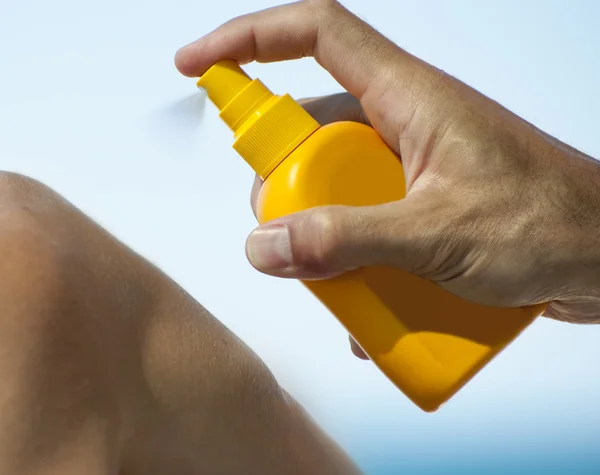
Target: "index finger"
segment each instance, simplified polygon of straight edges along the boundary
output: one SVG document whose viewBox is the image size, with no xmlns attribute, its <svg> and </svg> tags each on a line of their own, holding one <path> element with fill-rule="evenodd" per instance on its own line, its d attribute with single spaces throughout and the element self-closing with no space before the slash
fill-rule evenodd
<svg viewBox="0 0 600 475">
<path fill-rule="evenodd" d="M 418 59 L 408 54 L 335 1 L 331 0 L 306 0 L 272 8 L 233 19 L 206 36 L 178 51 L 176 58 L 176 67 L 186 76 L 200 76 L 211 66 L 221 59 L 231 59 L 243 64 L 253 61 L 270 62 L 313 56 L 349 92 L 360 100 L 367 92 L 376 91 L 377 95 L 382 94 L 392 85 L 410 79 L 414 68 L 424 65 Z"/>
</svg>

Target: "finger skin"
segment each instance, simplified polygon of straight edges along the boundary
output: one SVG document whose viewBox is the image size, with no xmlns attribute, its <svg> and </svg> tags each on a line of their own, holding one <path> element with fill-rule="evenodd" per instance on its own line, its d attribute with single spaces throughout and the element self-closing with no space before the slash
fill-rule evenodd
<svg viewBox="0 0 600 475">
<path fill-rule="evenodd" d="M 305 0 L 238 17 L 228 22 L 202 38 L 178 51 L 175 58 L 175 63 L 180 72 L 191 77 L 202 75 L 212 64 L 223 59 L 232 59 L 244 64 L 252 61 L 265 62 L 280 61 L 312 56 L 352 95 L 360 101 L 369 120 L 392 149 L 399 154 L 398 131 L 407 129 L 416 109 L 426 102 L 436 105 L 437 99 L 431 92 L 436 92 L 440 77 L 445 76 L 441 71 L 406 52 L 333 0 Z M 402 108 L 392 111 L 388 105 L 392 102 L 402 104 Z"/>
<path fill-rule="evenodd" d="M 222 59 L 232 59 L 244 64 L 252 61 L 269 62 L 297 59 L 311 55 L 349 92 L 360 100 L 370 87 L 381 90 L 401 79 L 408 83 L 412 77 L 411 68 L 424 64 L 401 49 L 367 24 L 348 11 L 336 1 L 324 0 L 320 1 L 302 1 L 272 8 L 233 19 L 206 36 L 183 48 L 176 53 L 175 63 L 181 73 L 188 76 L 200 76 L 213 64 Z M 383 74 L 372 75 L 373 68 L 384 69 L 388 63 L 390 74 L 394 68 L 393 77 Z M 406 66 L 402 79 L 395 70 L 399 65 Z"/>
</svg>

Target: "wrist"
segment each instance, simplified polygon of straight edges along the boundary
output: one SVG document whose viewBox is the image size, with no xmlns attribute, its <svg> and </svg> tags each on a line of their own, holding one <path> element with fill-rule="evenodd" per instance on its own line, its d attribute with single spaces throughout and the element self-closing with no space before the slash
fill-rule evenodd
<svg viewBox="0 0 600 475">
<path fill-rule="evenodd" d="M 558 148 L 558 166 L 554 184 L 548 194 L 550 198 L 549 203 L 557 217 L 554 249 L 560 254 L 564 251 L 565 267 L 561 270 L 564 289 L 568 295 L 587 296 L 600 295 L 600 162 L 591 157 L 564 146 Z"/>
</svg>

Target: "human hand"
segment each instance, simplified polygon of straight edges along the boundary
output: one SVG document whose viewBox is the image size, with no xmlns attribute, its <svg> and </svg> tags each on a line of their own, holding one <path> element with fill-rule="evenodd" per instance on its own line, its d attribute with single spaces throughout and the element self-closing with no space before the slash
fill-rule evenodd
<svg viewBox="0 0 600 475">
<path fill-rule="evenodd" d="M 307 0 L 236 18 L 176 53 L 177 69 L 189 76 L 200 76 L 216 61 L 227 58 L 246 63 L 254 60 L 266 62 L 313 56 L 350 93 L 309 101 L 304 106 L 323 122 L 344 119 L 368 121 L 402 160 L 406 176 L 407 198 L 398 202 L 370 207 L 323 207 L 308 210 L 261 225 L 248 239 L 248 255 L 255 268 L 272 275 L 305 279 L 328 277 L 364 266 L 383 265 L 396 267 L 431 280 L 459 296 L 482 304 L 511 307 L 550 302 L 546 316 L 577 323 L 600 323 L 600 165 L 594 160 L 556 140 L 458 80 L 402 50 L 333 0 Z M 274 245 L 274 226 L 288 230 L 285 242 Z M 277 269 L 264 265 L 275 261 L 287 263 Z M 276 251 L 279 259 L 267 258 Z"/>
</svg>

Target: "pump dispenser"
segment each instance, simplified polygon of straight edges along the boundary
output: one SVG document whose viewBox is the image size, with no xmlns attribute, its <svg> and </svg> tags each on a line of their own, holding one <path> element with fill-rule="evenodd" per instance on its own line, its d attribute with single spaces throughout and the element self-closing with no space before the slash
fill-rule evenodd
<svg viewBox="0 0 600 475">
<path fill-rule="evenodd" d="M 381 267 L 362 268 L 329 280 L 304 282 L 305 286 L 334 314 L 378 368 L 421 409 L 432 413 L 449 399 L 541 313 L 544 307 L 498 308 L 479 305 L 459 298 L 429 281 L 397 269 Z M 262 223 L 305 209 L 326 205 L 366 206 L 401 200 L 405 195 L 405 179 L 401 161 L 371 127 L 353 122 L 338 122 L 321 127 L 290 95 L 276 96 L 258 80 L 249 78 L 234 61 L 221 61 L 208 70 L 198 82 L 220 111 L 220 116 L 234 134 L 234 148 L 265 181 L 257 201 L 258 220 Z"/>
</svg>

